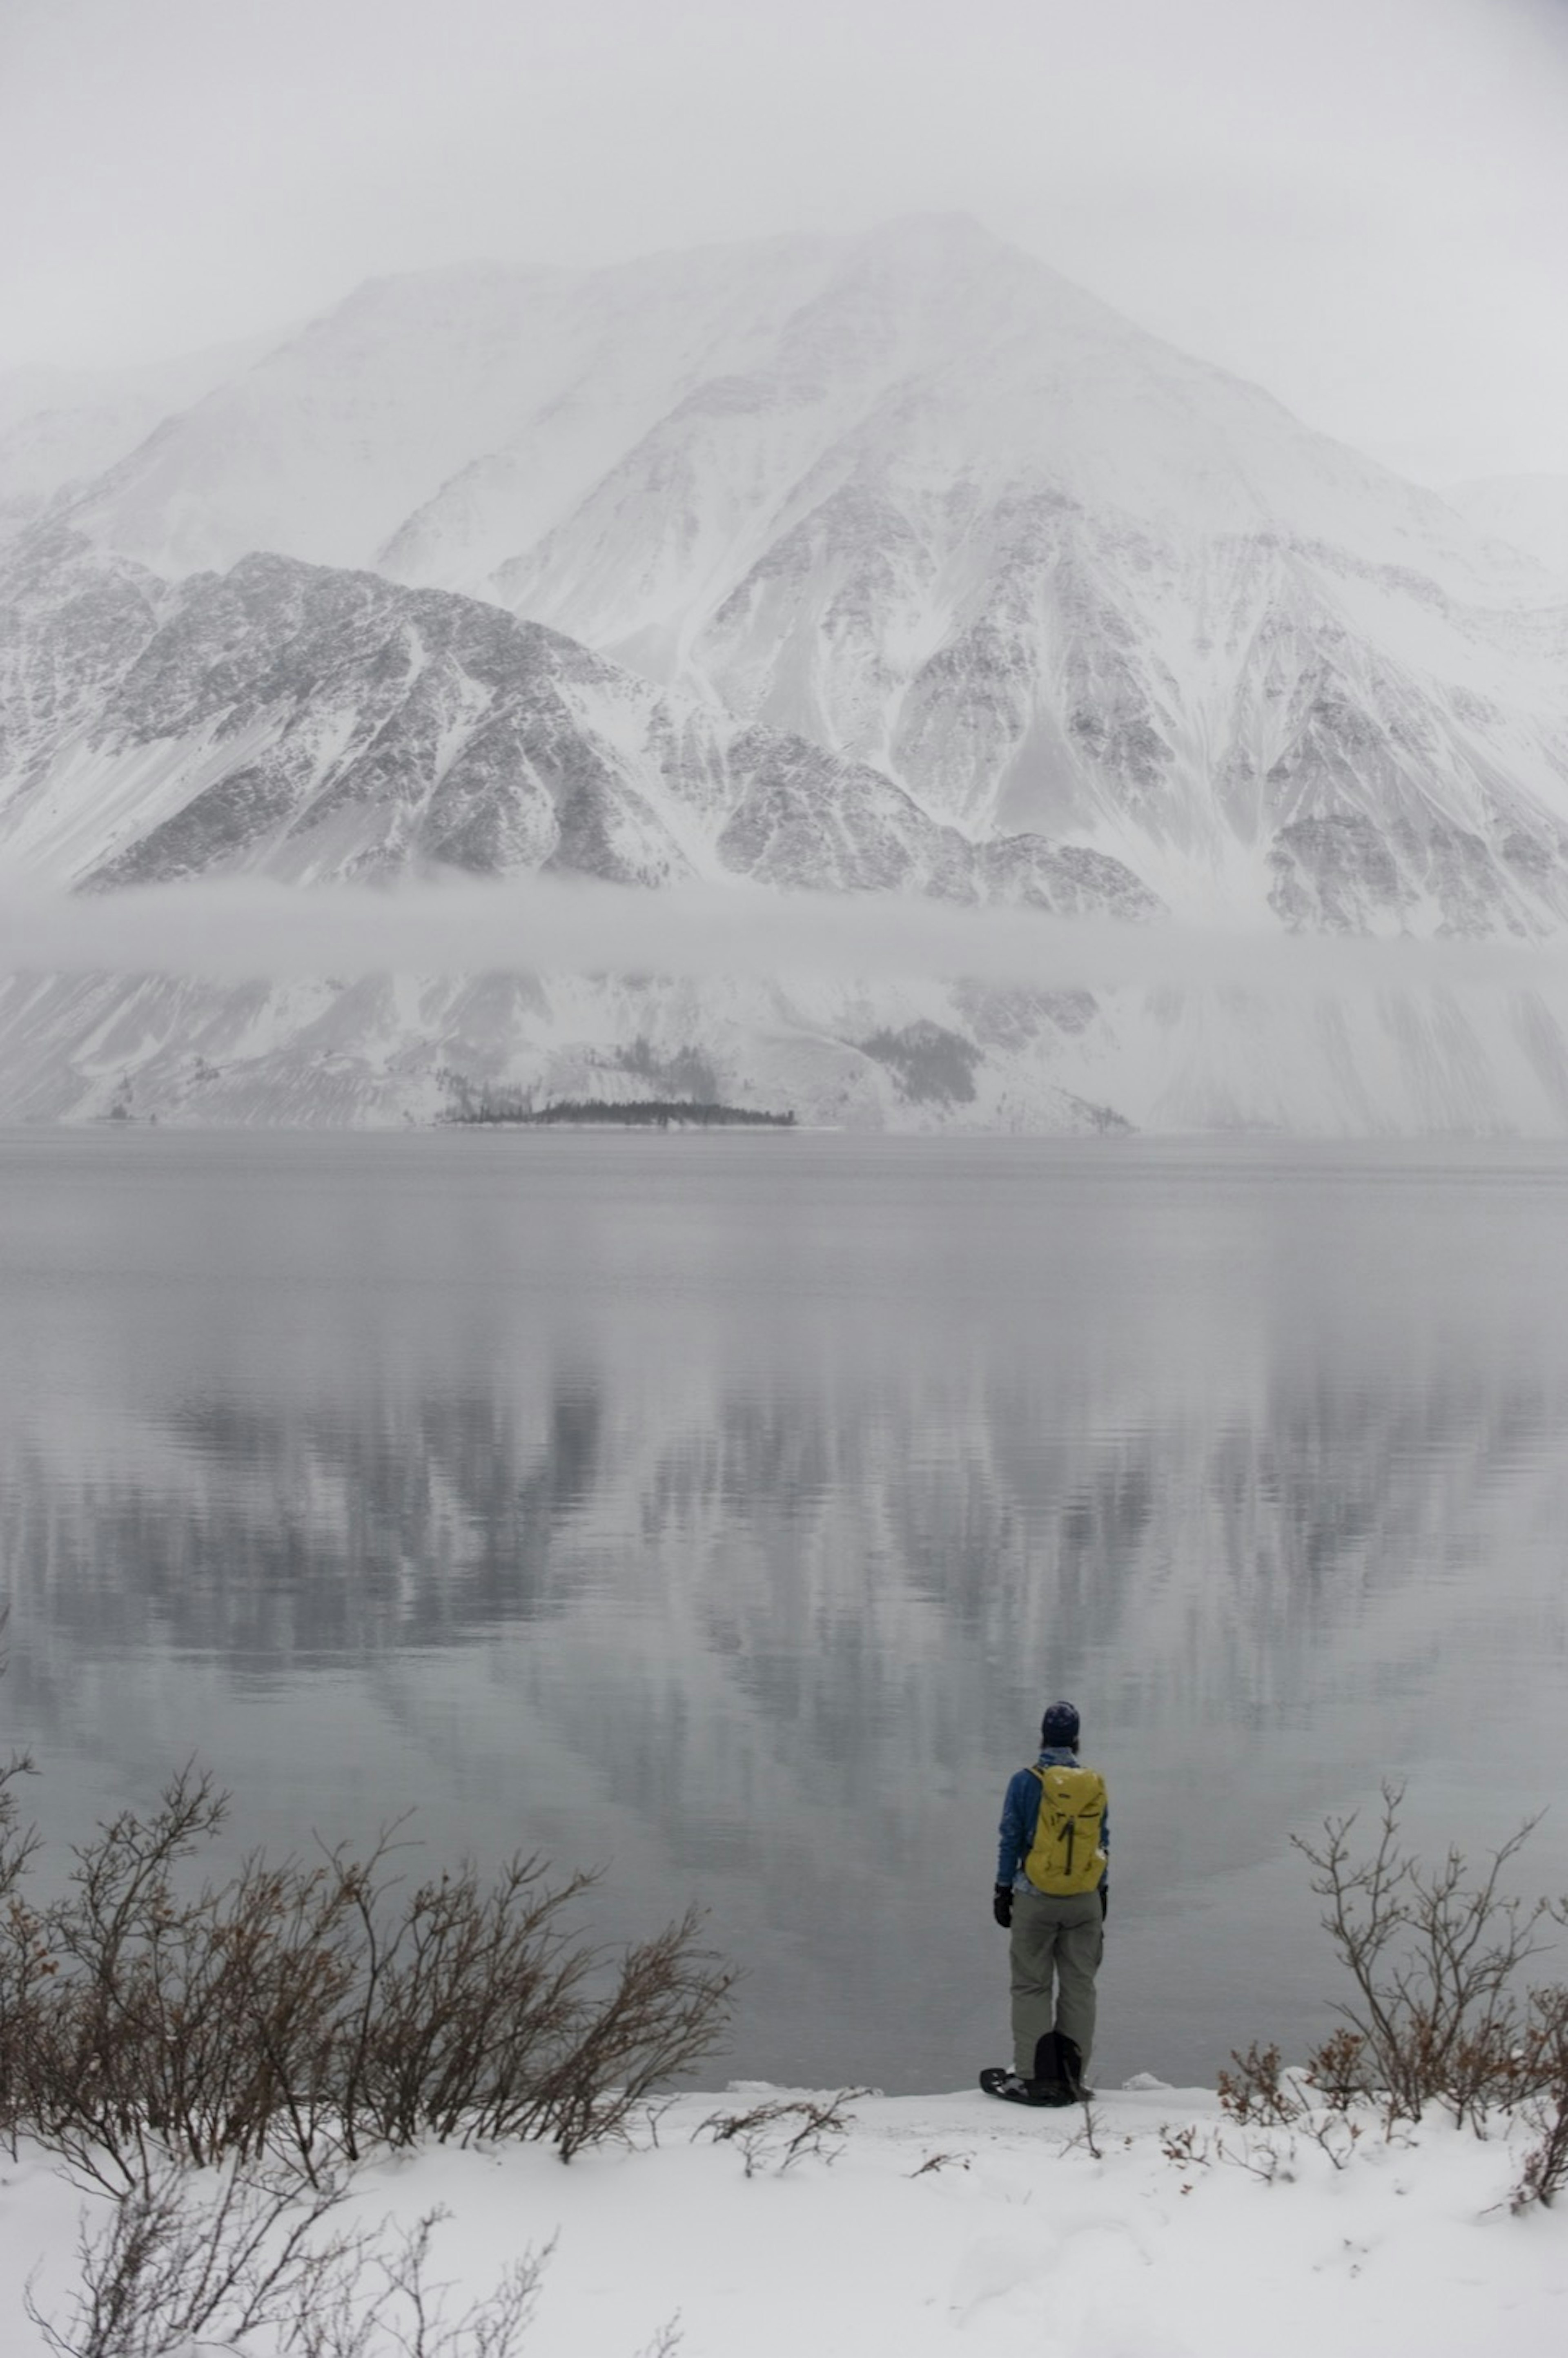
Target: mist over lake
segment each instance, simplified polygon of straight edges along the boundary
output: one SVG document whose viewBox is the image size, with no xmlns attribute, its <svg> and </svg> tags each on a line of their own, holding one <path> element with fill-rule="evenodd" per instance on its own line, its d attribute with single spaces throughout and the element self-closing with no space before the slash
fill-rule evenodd
<svg viewBox="0 0 1568 2358">
<path fill-rule="evenodd" d="M 1563 1535 L 1568 1528 L 1568 1159 L 1558 1148 L 787 1136 L 181 1134 L 119 1127 L 0 1134 L 0 1569 L 12 1616 L 3 1733 L 38 1755 L 37 1814 L 54 1843 L 73 1840 L 194 1754 L 235 1796 L 222 1855 L 366 1833 L 408 1811 L 419 1864 L 524 1849 L 606 1869 L 594 1921 L 622 1938 L 702 1901 L 717 1943 L 746 1969 L 729 2069 L 742 2076 L 911 2089 L 963 2085 L 1003 2045 L 1007 1946 L 988 1917 L 998 1804 L 1051 1696 L 1072 1695 L 1112 1793 L 1111 1903 L 1097 2071 L 1196 2082 L 1256 2035 L 1298 2049 L 1324 2022 L 1332 1966 L 1291 1836 L 1406 1778 L 1412 1833 L 1485 1848 L 1561 1792 L 1568 1764 Z M 1547 1818 L 1527 1861 L 1531 1888 L 1568 1885 L 1568 1823 Z"/>
</svg>

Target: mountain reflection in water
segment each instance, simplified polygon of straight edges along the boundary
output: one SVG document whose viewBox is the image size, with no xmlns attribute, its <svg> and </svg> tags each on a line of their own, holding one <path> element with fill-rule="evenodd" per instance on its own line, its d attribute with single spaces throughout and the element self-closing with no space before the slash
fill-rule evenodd
<svg viewBox="0 0 1568 2358">
<path fill-rule="evenodd" d="M 67 1839 L 195 1750 L 236 1794 L 230 1846 L 362 1833 L 410 1808 L 427 1850 L 527 1848 L 610 1866 L 599 1913 L 612 1932 L 707 1901 L 717 1941 L 748 1968 L 731 2069 L 751 2077 L 957 2085 L 1004 2048 L 1004 1945 L 988 1920 L 997 1802 L 1050 1694 L 1074 1694 L 1113 1790 L 1114 1865 L 1100 2071 L 1191 2080 L 1255 2035 L 1303 2039 L 1335 1991 L 1290 1835 L 1404 1775 L 1417 1833 L 1487 1844 L 1557 1792 L 1566 1766 L 1563 1552 L 1568 1491 L 1568 1164 L 1532 1150 L 1393 1152 L 992 1141 L 11 1136 L 0 1141 L 0 1548 L 12 1615 L 8 1731 L 40 1755 L 42 1822 Z M 1568 1883 L 1568 1831 L 1546 1826 L 1531 1864 L 1544 1887 Z"/>
</svg>

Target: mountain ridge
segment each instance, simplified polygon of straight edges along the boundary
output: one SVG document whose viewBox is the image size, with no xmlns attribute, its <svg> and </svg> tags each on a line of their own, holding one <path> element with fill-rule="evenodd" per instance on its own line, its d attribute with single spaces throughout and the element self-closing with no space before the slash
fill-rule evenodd
<svg viewBox="0 0 1568 2358">
<path fill-rule="evenodd" d="M 433 875 L 572 874 L 654 888 L 689 876 L 741 878 L 780 888 L 896 892 L 1141 920 L 1161 905 L 1126 866 L 1091 849 L 1022 834 L 979 842 L 933 818 L 894 782 L 814 745 L 687 704 L 557 633 L 474 600 L 265 554 L 175 585 L 51 526 L 1 552 L 0 767 L 12 782 L 0 811 L 0 853 L 36 878 L 88 891 L 254 873 L 305 886 Z M 965 1053 L 988 1024 L 1032 1065 L 1031 1099 L 1071 1128 L 1110 1120 L 1050 1076 L 1051 1062 L 1087 1019 L 1072 993 L 974 993 L 957 1030 L 945 992 L 884 1001 L 864 987 L 834 990 L 550 984 L 527 974 L 430 984 L 219 985 L 119 977 L 0 982 L 0 1104 L 19 1114 L 126 1110 L 369 1120 L 439 1111 L 449 1072 L 476 1082 L 546 1075 L 558 1094 L 655 1093 L 670 1065 L 695 1063 L 749 1105 L 781 1088 L 821 1114 L 976 1105 Z"/>
<path fill-rule="evenodd" d="M 1554 585 L 1440 501 L 1295 423 L 1271 396 L 1173 350 L 974 224 L 940 218 L 849 240 L 785 240 L 586 273 L 437 273 L 373 285 L 156 438 L 68 509 L 76 528 L 168 572 L 265 547 L 498 601 L 705 704 L 869 765 L 967 833 L 1069 833 L 1131 866 L 1174 901 L 1227 866 L 1230 840 L 1264 844 L 1265 901 L 1288 923 L 1532 932 L 1561 922 L 1568 665 Z"/>
<path fill-rule="evenodd" d="M 1568 917 L 1568 597 L 1549 575 L 1437 497 L 1300 425 L 1268 394 L 1168 346 L 969 220 L 940 215 L 849 239 L 786 238 L 583 271 L 478 266 L 368 283 L 0 546 L 7 607 L 0 659 L 0 841 L 42 873 L 95 885 L 257 870 L 299 882 L 558 868 L 654 888 L 683 875 L 741 875 L 783 889 L 892 891 L 1300 931 L 1552 940 Z M 901 988 L 855 1006 L 797 978 L 767 1015 L 756 992 L 687 988 L 639 1015 L 619 984 L 592 1011 L 573 984 L 529 1047 L 523 992 L 473 1079 L 547 1067 L 569 1001 L 589 1058 L 698 1053 L 743 1088 L 749 1055 L 774 1094 L 790 1072 L 823 1118 L 1046 1121 L 1108 1102 L 1139 1120 L 1378 1123 L 1560 1121 L 1556 1003 L 1470 1019 L 1343 1011 L 1332 1038 L 1298 1024 L 1271 1071 L 1267 1019 L 1162 1014 L 1153 999 L 1073 1007 Z M 414 1061 L 419 1018 L 400 1003 L 353 1039 L 396 1038 Z M 28 1104 L 55 1087 L 28 1046 Z M 910 1076 L 931 1071 L 950 1089 L 911 1096 Z M 879 1064 L 865 1041 L 914 1041 Z M 102 1074 L 70 1101 L 100 1106 Z"/>
</svg>

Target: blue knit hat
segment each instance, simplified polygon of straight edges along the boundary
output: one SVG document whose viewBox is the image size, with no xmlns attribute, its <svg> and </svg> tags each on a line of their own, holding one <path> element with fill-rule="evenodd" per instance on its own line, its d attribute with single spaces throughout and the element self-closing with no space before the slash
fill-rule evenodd
<svg viewBox="0 0 1568 2358">
<path fill-rule="evenodd" d="M 1080 1722 L 1078 1710 L 1068 1701 L 1055 1701 L 1045 1710 L 1041 1725 L 1041 1743 L 1043 1748 L 1065 1748 L 1076 1750 L 1079 1742 Z"/>
</svg>

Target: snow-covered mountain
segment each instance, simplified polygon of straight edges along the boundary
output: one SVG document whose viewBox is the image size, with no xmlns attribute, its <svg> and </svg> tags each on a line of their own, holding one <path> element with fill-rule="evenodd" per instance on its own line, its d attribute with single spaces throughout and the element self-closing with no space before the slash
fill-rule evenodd
<svg viewBox="0 0 1568 2358">
<path fill-rule="evenodd" d="M 1294 925 L 1536 931 L 1563 907 L 1557 826 L 1568 805 L 1568 607 L 1549 579 L 1437 499 L 1302 427 L 1265 394 L 1173 351 L 968 221 L 935 218 L 851 240 L 788 240 L 585 273 L 449 271 L 375 284 L 162 429 L 75 505 L 72 522 L 102 546 L 174 576 L 264 548 L 494 599 L 732 713 L 871 763 L 969 833 L 1068 833 L 1126 859 L 1179 907 L 1246 892 Z"/>
<path fill-rule="evenodd" d="M 13 546 L 0 712 L 0 845 L 50 876 L 98 883 L 254 869 L 296 880 L 555 867 L 654 885 L 689 874 L 1233 919 L 1294 930 L 1552 937 L 1568 912 L 1568 595 L 1504 533 L 1301 426 L 1265 394 L 1173 351 L 967 220 L 936 218 L 852 239 L 790 238 L 591 271 L 470 269 L 377 282 L 179 412 Z M 1560 1024 L 1544 1000 L 1459 1015 L 1418 999 L 1303 1015 L 1188 1000 L 970 1007 L 947 991 L 848 1004 L 809 984 L 766 1011 L 749 991 L 683 989 L 657 1009 L 566 994 L 581 1059 L 697 1055 L 728 1087 L 791 1089 L 819 1114 L 1024 1121 L 1065 1119 L 1060 1089 L 1148 1120 L 1309 1121 L 1314 1127 L 1538 1126 L 1564 1120 Z M 27 1104 L 97 1101 L 58 1076 L 76 1017 L 22 1027 L 14 985 L 0 1010 Z M 568 1045 L 559 1007 L 529 1044 L 502 1025 L 485 1061 L 548 1080 Z M 437 1017 L 403 1009 L 351 1024 L 350 1061 L 425 1038 Z M 174 1056 L 184 1015 L 174 1006 L 143 1031 Z M 954 1088 L 910 1095 L 928 1047 Z M 880 1071 L 858 1042 L 914 1040 Z M 354 1101 L 362 1114 L 400 1102 L 377 1078 Z M 273 1055 L 306 1020 L 269 1016 Z"/>
<path fill-rule="evenodd" d="M 12 788 L 0 814 L 0 847 L 35 875 L 100 887 L 257 871 L 293 882 L 387 881 L 423 869 L 492 875 L 546 870 L 654 887 L 687 875 L 743 876 L 788 888 L 930 892 L 955 901 L 1019 901 L 1059 913 L 1149 916 L 1159 902 L 1119 861 L 1026 835 L 978 840 L 933 818 L 892 780 L 827 750 L 687 703 L 555 633 L 479 601 L 263 554 L 172 587 L 124 559 L 105 560 L 67 530 L 41 530 L 0 555 L 0 595 L 11 624 L 0 652 L 5 724 L 0 752 Z"/>
<path fill-rule="evenodd" d="M 1450 503 L 1479 531 L 1528 555 L 1556 580 L 1561 591 L 1568 591 L 1568 477 L 1550 475 L 1518 475 L 1473 480 L 1451 488 L 1446 495 Z"/>
<path fill-rule="evenodd" d="M 11 536 L 41 515 L 53 499 L 98 476 L 135 450 L 161 422 L 202 399 L 286 339 L 268 334 L 158 362 L 116 370 L 24 367 L 0 373 L 0 541 Z"/>
<path fill-rule="evenodd" d="M 689 703 L 551 632 L 479 601 L 264 554 L 176 585 L 49 526 L 0 552 L 0 765 L 11 786 L 0 814 L 0 855 L 35 878 L 92 889 L 258 872 L 297 884 L 552 871 L 653 888 L 695 875 L 821 891 L 897 892 L 1139 920 L 1158 911 L 1157 898 L 1113 857 L 1023 834 L 976 842 L 864 763 Z M 197 1073 L 208 1112 L 230 1101 L 211 1087 L 247 1042 L 234 1109 L 307 1114 L 319 1098 L 360 1117 L 440 1102 L 439 1073 L 516 1077 L 519 1016 L 543 1007 L 539 982 L 428 987 L 419 995 L 331 986 L 269 993 L 265 1019 L 254 992 L 125 981 L 36 983 L 0 985 L 0 1060 L 21 1111 L 124 1103 L 123 1040 L 134 1035 L 142 1109 L 181 1109 Z M 717 1088 L 710 1038 L 718 1011 L 687 989 L 664 1015 L 629 985 L 589 988 L 588 1072 L 623 1069 L 633 1093 L 679 1087 L 676 1067 Z M 786 1099 L 845 1104 L 844 1064 L 891 1090 L 890 1071 L 916 1102 L 974 1101 L 959 1035 L 888 1034 L 867 1001 L 859 1026 L 881 1047 L 851 1049 L 855 1016 L 844 1012 L 813 1065 L 778 1081 Z M 729 1023 L 782 1035 L 784 1059 L 798 1066 L 817 1016 L 752 991 Z M 1042 992 L 1004 1019 L 1020 1042 L 1083 1030 L 1082 1004 Z M 1074 1110 L 1048 1082 L 1044 1099 L 1062 1119 Z"/>
</svg>

